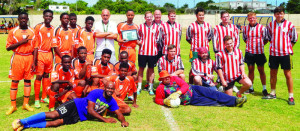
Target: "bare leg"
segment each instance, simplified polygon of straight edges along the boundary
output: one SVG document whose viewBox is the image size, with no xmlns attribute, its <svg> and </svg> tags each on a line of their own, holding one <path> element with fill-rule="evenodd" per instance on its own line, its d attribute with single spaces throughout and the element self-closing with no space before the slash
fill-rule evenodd
<svg viewBox="0 0 300 131">
<path fill-rule="evenodd" d="M 288 91 L 289 93 L 293 93 L 293 78 L 292 80 L 291 70 L 284 70 L 284 72 L 286 79 L 286 83 L 288 87 Z"/>
<path fill-rule="evenodd" d="M 202 86 L 202 81 L 201 76 L 194 76 L 194 77 L 193 81 L 194 85 L 198 85 Z"/>
<path fill-rule="evenodd" d="M 270 77 L 271 89 L 275 90 L 276 89 L 277 77 L 278 69 L 271 69 L 270 73 Z M 273 95 L 275 95 L 274 93 Z"/>
<path fill-rule="evenodd" d="M 262 85 L 266 85 L 266 75 L 264 70 L 264 66 L 259 66 L 257 67 L 259 72 Z M 252 82 L 253 84 L 253 81 Z"/>
<path fill-rule="evenodd" d="M 251 87 L 252 83 L 250 79 L 246 77 L 246 78 L 240 80 L 239 83 L 243 84 L 242 85 L 241 90 L 240 88 L 239 92 L 241 95 L 243 93 Z"/>
</svg>

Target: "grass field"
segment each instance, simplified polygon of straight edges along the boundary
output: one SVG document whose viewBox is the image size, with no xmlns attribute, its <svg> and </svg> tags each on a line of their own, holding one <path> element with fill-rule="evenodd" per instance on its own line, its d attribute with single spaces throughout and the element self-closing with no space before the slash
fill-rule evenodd
<svg viewBox="0 0 300 131">
<path fill-rule="evenodd" d="M 247 94 L 248 101 L 242 108 L 222 107 L 209 107 L 187 106 L 180 106 L 179 108 L 169 109 L 180 130 L 300 130 L 300 93 L 299 89 L 300 81 L 300 60 L 299 41 L 294 48 L 293 64 L 294 68 L 292 72 L 294 83 L 294 94 L 296 105 L 290 107 L 287 103 L 288 93 L 284 75 L 281 69 L 278 74 L 277 91 L 277 99 L 273 100 L 262 100 L 261 85 L 258 72 L 255 72 L 255 80 L 254 84 L 255 94 Z M 92 121 L 79 122 L 79 123 L 72 125 L 67 125 L 55 128 L 43 129 L 44 130 L 81 130 L 79 131 L 88 130 L 169 130 L 171 129 L 165 118 L 164 113 L 161 109 L 161 106 L 157 105 L 153 102 L 155 96 L 149 96 L 147 92 L 143 91 L 138 97 L 139 108 L 132 108 L 132 112 L 130 116 L 125 116 L 126 119 L 130 124 L 128 128 L 124 128 L 120 127 L 120 121 L 116 124 L 107 124 L 102 122 Z M 0 35 L 0 43 L 3 45 L 0 49 L 0 102 L 0 130 L 11 130 L 11 122 L 15 119 L 20 118 L 24 118 L 39 112 L 48 111 L 47 104 L 41 104 L 42 108 L 37 109 L 33 112 L 28 112 L 21 109 L 23 101 L 23 81 L 20 81 L 17 102 L 18 110 L 14 113 L 8 116 L 4 115 L 10 105 L 9 93 L 10 81 L 7 76 L 10 65 L 10 59 L 12 52 L 7 52 L 5 48 L 5 42 L 7 38 L 7 35 Z M 188 60 L 190 45 L 185 40 L 185 34 L 183 34 L 181 45 L 182 57 L 185 68 L 185 74 L 187 77 L 191 66 Z M 270 92 L 270 72 L 267 63 L 265 69 L 267 76 L 267 88 Z M 34 106 L 33 79 L 32 82 L 32 88 L 30 105 Z M 158 74 L 156 69 L 155 84 L 156 86 L 158 83 Z M 245 43 L 242 42 L 240 48 L 243 52 L 245 49 Z M 265 51 L 268 57 L 269 43 L 266 47 Z M 210 56 L 214 59 L 214 53 Z M 41 129 L 32 129 L 36 131 Z M 186 82 L 188 79 L 186 76 Z"/>
</svg>

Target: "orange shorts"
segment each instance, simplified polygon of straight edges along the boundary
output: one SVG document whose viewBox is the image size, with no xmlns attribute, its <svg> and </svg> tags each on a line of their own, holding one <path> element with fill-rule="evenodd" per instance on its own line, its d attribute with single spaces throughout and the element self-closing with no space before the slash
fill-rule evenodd
<svg viewBox="0 0 300 131">
<path fill-rule="evenodd" d="M 36 73 L 34 74 L 39 75 L 43 75 L 45 73 L 51 73 L 53 66 L 53 56 L 51 52 L 46 52 L 48 53 L 42 52 L 38 52 L 38 56 L 37 60 L 38 60 L 36 68 Z"/>
<path fill-rule="evenodd" d="M 128 56 L 129 54 L 128 59 L 128 60 L 132 61 L 134 64 L 136 60 L 136 50 L 134 48 L 130 48 L 122 47 L 120 48 L 120 52 L 124 51 L 128 52 Z"/>
<path fill-rule="evenodd" d="M 27 80 L 31 80 L 33 77 L 33 73 L 31 67 L 31 66 L 33 62 L 33 56 L 32 54 L 28 55 L 21 55 L 14 53 L 11 58 L 11 66 L 9 72 L 9 78 L 13 80 L 20 80 L 24 79 Z"/>
<path fill-rule="evenodd" d="M 61 58 L 57 55 L 55 55 L 55 63 L 61 63 Z M 71 56 L 71 53 L 62 53 L 62 57 L 63 55 L 67 55 Z"/>
</svg>

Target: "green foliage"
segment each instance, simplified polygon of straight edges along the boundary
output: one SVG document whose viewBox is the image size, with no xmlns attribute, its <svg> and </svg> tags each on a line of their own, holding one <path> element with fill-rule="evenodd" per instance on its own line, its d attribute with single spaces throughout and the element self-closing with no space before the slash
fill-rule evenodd
<svg viewBox="0 0 300 131">
<path fill-rule="evenodd" d="M 289 13 L 294 14 L 299 14 L 300 12 L 300 0 L 289 0 L 286 6 L 287 8 L 286 9 Z"/>
<path fill-rule="evenodd" d="M 202 2 L 204 1 L 199 2 L 196 4 L 196 8 L 200 7 L 206 10 L 209 9 L 213 9 L 211 7 L 213 6 L 208 6 L 208 4 L 213 3 L 215 2 L 212 0 L 207 0 L 206 2 Z"/>
</svg>

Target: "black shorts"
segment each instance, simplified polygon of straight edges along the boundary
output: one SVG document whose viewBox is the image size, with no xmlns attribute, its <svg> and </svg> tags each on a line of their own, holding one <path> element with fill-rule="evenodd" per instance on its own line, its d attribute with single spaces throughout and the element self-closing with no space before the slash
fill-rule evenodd
<svg viewBox="0 0 300 131">
<path fill-rule="evenodd" d="M 269 59 L 269 67 L 272 69 L 278 69 L 280 63 L 281 66 L 281 69 L 288 70 L 292 69 L 293 68 L 291 55 L 281 56 L 271 56 L 270 54 Z"/>
<path fill-rule="evenodd" d="M 233 81 L 229 83 L 226 84 L 229 86 L 225 87 L 224 88 L 225 91 L 230 89 L 234 87 L 235 82 L 239 82 L 242 78 L 240 75 L 238 78 Z"/>
<path fill-rule="evenodd" d="M 142 55 L 138 55 L 138 63 L 139 67 L 145 68 L 148 62 L 148 68 L 154 68 L 156 66 L 156 62 L 157 56 L 152 56 Z"/>
<path fill-rule="evenodd" d="M 78 114 L 76 105 L 74 101 L 75 100 L 72 100 L 68 101 L 62 104 L 58 107 L 57 106 L 56 110 L 59 114 L 60 118 L 63 119 L 63 124 L 73 124 L 77 123 L 80 119 L 79 115 Z"/>
<path fill-rule="evenodd" d="M 267 62 L 265 54 L 252 54 L 248 52 L 246 52 L 244 61 L 249 65 L 247 66 L 254 66 L 255 62 L 257 66 L 265 66 L 263 65 Z"/>
</svg>

